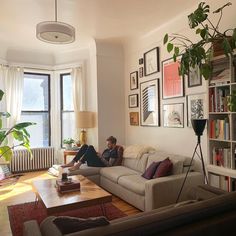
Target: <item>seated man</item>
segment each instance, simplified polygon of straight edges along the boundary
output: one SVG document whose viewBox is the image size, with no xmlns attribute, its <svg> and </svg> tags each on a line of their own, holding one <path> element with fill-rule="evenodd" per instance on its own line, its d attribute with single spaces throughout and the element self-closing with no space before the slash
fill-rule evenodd
<svg viewBox="0 0 236 236">
<path fill-rule="evenodd" d="M 107 146 L 108 148 L 104 150 L 102 154 L 96 152 L 93 146 L 89 146 L 85 144 L 82 146 L 74 158 L 70 163 L 61 166 L 64 168 L 65 167 L 70 167 L 69 170 L 72 171 L 78 169 L 81 165 L 82 164 L 86 162 L 88 166 L 99 167 L 111 166 L 115 165 L 119 155 L 118 152 L 118 147 L 116 144 L 117 141 L 115 137 L 111 136 L 106 140 L 107 142 Z"/>
</svg>

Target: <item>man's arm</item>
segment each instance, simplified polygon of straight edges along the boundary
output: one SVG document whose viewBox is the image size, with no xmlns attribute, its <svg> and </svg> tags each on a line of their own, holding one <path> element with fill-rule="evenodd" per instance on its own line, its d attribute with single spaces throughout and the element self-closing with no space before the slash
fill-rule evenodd
<svg viewBox="0 0 236 236">
<path fill-rule="evenodd" d="M 110 158 L 108 162 L 105 158 L 101 157 L 101 161 L 108 167 L 109 167 L 113 166 L 116 160 L 116 158 Z"/>
</svg>

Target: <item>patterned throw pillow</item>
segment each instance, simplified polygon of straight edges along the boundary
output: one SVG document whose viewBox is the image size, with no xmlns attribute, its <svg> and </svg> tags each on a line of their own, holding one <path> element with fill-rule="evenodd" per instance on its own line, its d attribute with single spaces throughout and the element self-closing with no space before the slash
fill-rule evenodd
<svg viewBox="0 0 236 236">
<path fill-rule="evenodd" d="M 96 227 L 101 226 L 108 225 L 109 223 L 109 222 L 106 217 L 103 216 L 99 217 L 91 217 L 86 219 L 73 217 L 65 216 L 60 216 L 62 217 L 57 217 L 57 218 L 53 220 L 53 222 L 61 232 L 64 236 L 64 234 L 69 234 L 75 232 L 81 231 L 87 229 Z"/>
<path fill-rule="evenodd" d="M 169 160 L 169 157 L 167 158 L 160 163 L 155 172 L 153 176 L 153 178 L 155 178 L 167 176 L 171 174 L 172 172 L 173 167 L 173 163 Z"/>
<path fill-rule="evenodd" d="M 154 174 L 156 170 L 160 164 L 162 162 L 152 162 L 143 174 L 142 177 L 146 178 L 147 179 L 152 179 Z"/>
</svg>

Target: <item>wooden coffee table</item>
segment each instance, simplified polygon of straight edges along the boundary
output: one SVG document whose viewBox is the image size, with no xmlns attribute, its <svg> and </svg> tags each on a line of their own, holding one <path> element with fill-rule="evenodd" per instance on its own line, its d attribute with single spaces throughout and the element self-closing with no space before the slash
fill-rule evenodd
<svg viewBox="0 0 236 236">
<path fill-rule="evenodd" d="M 71 176 L 72 179 L 80 181 L 80 190 L 75 191 L 71 192 L 63 193 L 58 192 L 56 186 L 55 188 L 56 183 L 56 179 L 36 180 L 32 182 L 33 189 L 36 194 L 36 198 L 42 202 L 46 209 L 48 215 L 73 209 L 85 207 L 93 205 L 101 204 L 102 210 L 105 216 L 105 209 L 103 204 L 112 201 L 112 195 L 101 188 L 91 181 L 85 177 L 80 175 L 75 176 Z"/>
</svg>

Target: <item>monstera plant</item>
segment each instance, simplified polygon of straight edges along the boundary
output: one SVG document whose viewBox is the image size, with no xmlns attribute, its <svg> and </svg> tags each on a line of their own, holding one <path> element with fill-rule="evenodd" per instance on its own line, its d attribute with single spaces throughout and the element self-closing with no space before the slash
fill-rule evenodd
<svg viewBox="0 0 236 236">
<path fill-rule="evenodd" d="M 9 128 L 4 128 L 3 125 L 3 118 L 9 118 L 10 114 L 7 112 L 1 112 L 0 110 L 0 158 L 4 158 L 7 162 L 8 161 L 10 160 L 13 154 L 13 149 L 18 146 L 20 146 L 25 147 L 30 153 L 30 143 L 29 138 L 30 136 L 26 129 L 27 127 L 36 124 L 31 122 L 26 122 L 18 123 L 13 126 Z M 8 137 L 9 137 L 12 136 L 14 140 L 18 141 L 16 145 L 8 145 Z M 2 100 L 4 93 L 1 89 L 0 92 L 0 101 Z"/>
<path fill-rule="evenodd" d="M 227 29 L 222 32 L 219 29 L 220 24 L 223 17 L 223 10 L 227 7 L 233 5 L 229 2 L 216 10 L 212 13 L 218 15 L 218 18 L 215 24 L 213 22 L 209 17 L 210 10 L 210 6 L 204 2 L 200 2 L 196 10 L 188 16 L 189 25 L 190 29 L 195 30 L 195 34 L 198 35 L 199 39 L 197 42 L 193 42 L 192 40 L 185 36 L 180 34 L 174 34 L 168 35 L 167 33 L 164 37 L 164 42 L 167 46 L 167 51 L 173 53 L 173 58 L 175 62 L 178 56 L 181 56 L 179 72 L 182 75 L 188 75 L 190 69 L 197 66 L 200 68 L 200 72 L 206 80 L 210 77 L 212 72 L 211 61 L 213 53 L 213 47 L 215 44 L 219 44 L 219 48 L 221 48 L 223 52 L 226 56 L 232 55 L 234 50 L 236 47 L 236 28 L 232 28 Z"/>
</svg>

